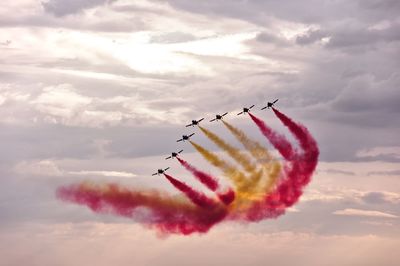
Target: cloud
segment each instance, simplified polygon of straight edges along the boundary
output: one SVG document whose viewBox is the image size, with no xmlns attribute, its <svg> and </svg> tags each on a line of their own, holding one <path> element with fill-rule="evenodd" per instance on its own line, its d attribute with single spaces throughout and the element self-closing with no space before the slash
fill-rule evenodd
<svg viewBox="0 0 400 266">
<path fill-rule="evenodd" d="M 368 175 L 378 175 L 395 176 L 400 176 L 400 170 L 389 170 L 385 171 L 371 171 L 366 174 Z"/>
<path fill-rule="evenodd" d="M 137 225 L 118 223 L 109 224 L 97 222 L 88 222 L 84 223 L 61 223 L 49 225 L 43 225 L 29 223 L 23 226 L 14 227 L 11 234 L 9 229 L 2 229 L 0 237 L 0 246 L 4 252 L 2 259 L 7 265 L 18 265 L 21 261 L 26 262 L 28 256 L 31 266 L 46 265 L 57 263 L 61 266 L 73 264 L 78 265 L 92 263 L 99 266 L 109 265 L 112 261 L 122 266 L 131 265 L 195 265 L 219 265 L 223 263 L 235 266 L 244 265 L 262 265 L 268 262 L 275 265 L 342 265 L 346 266 L 355 265 L 363 265 L 368 266 L 384 264 L 390 266 L 396 266 L 399 258 L 397 251 L 399 242 L 397 237 L 383 237 L 374 235 L 350 236 L 344 235 L 328 236 L 321 236 L 304 232 L 283 231 L 279 232 L 272 232 L 240 230 L 236 227 L 226 226 L 220 230 L 216 230 L 205 236 L 188 238 L 180 237 L 172 237 L 162 240 Z M 135 244 L 135 256 L 132 256 L 132 244 Z M 44 249 L 48 252 L 39 252 Z M 309 254 L 319 254 L 314 256 Z"/>
<path fill-rule="evenodd" d="M 47 0 L 46 2 L 42 2 L 42 5 L 45 11 L 55 15 L 56 16 L 63 16 L 76 13 L 85 9 L 101 5 L 108 2 L 109 0 L 70 0 L 66 2 L 67 1 L 59 0 Z"/>
<path fill-rule="evenodd" d="M 336 215 L 351 216 L 357 216 L 368 217 L 387 218 L 398 218 L 398 216 L 391 214 L 383 212 L 377 211 L 362 210 L 358 209 L 354 209 L 348 208 L 349 209 L 339 210 L 332 213 Z"/>
<path fill-rule="evenodd" d="M 135 177 L 136 175 L 132 173 L 127 172 L 109 171 L 95 171 L 81 170 L 79 171 L 71 171 L 67 173 L 69 174 L 83 176 L 95 176 L 99 175 L 102 176 L 121 177 L 127 177 L 125 178 Z"/>
<path fill-rule="evenodd" d="M 303 34 L 296 37 L 296 43 L 300 45 L 306 45 L 313 44 L 313 43 L 321 41 L 324 38 L 328 37 L 328 35 L 328 34 L 320 30 L 310 30 Z M 327 42 L 329 42 L 329 38 L 327 40 Z"/>
<path fill-rule="evenodd" d="M 343 28 L 337 31 L 338 32 L 327 33 L 326 36 L 330 36 L 329 40 L 326 46 L 329 48 L 344 48 L 358 46 L 358 47 L 366 45 L 374 45 L 380 42 L 387 42 L 387 43 L 399 41 L 400 39 L 400 35 L 397 29 L 399 25 L 396 23 L 387 28 L 381 29 L 372 29 L 358 28 L 354 29 L 350 28 Z"/>
<path fill-rule="evenodd" d="M 371 158 L 382 156 L 387 156 L 392 157 L 398 159 L 400 159 L 400 147 L 396 146 L 392 146 L 390 147 L 376 147 L 369 149 L 363 149 L 358 151 L 356 155 L 357 157 L 364 158 L 373 157 Z"/>
<path fill-rule="evenodd" d="M 355 174 L 355 173 L 351 171 L 347 171 L 338 169 L 328 169 L 324 171 L 327 173 L 332 174 L 336 174 L 347 175 L 354 176 Z"/>
<path fill-rule="evenodd" d="M 63 172 L 59 168 L 53 161 L 49 160 L 42 160 L 38 161 L 24 161 L 20 162 L 14 166 L 14 171 L 19 174 L 27 176 L 61 176 Z"/>
<path fill-rule="evenodd" d="M 369 192 L 365 193 L 362 197 L 362 200 L 366 202 L 368 204 L 378 204 L 389 203 L 396 204 L 400 202 L 400 195 L 396 193 L 387 192 L 383 191 L 384 192 Z"/>
</svg>

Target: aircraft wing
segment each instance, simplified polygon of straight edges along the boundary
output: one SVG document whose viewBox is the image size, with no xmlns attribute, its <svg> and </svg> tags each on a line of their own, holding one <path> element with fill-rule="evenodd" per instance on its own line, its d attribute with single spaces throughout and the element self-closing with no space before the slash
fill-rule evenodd
<svg viewBox="0 0 400 266">
<path fill-rule="evenodd" d="M 240 115 L 244 113 L 242 112 L 241 112 L 236 115 Z"/>
<path fill-rule="evenodd" d="M 201 119 L 197 121 L 198 123 L 204 120 L 204 118 L 201 118 Z"/>
<path fill-rule="evenodd" d="M 248 108 L 251 109 L 256 105 L 253 105 Z"/>
<path fill-rule="evenodd" d="M 224 116 L 228 114 L 228 112 L 225 113 L 220 116 Z"/>
<path fill-rule="evenodd" d="M 169 167 L 168 167 L 163 170 L 166 171 L 171 168 Z"/>
<path fill-rule="evenodd" d="M 154 176 L 158 174 L 159 173 L 156 173 L 152 174 L 152 176 Z"/>
<path fill-rule="evenodd" d="M 175 142 L 178 142 L 183 141 L 183 139 L 180 139 Z"/>
<path fill-rule="evenodd" d="M 177 153 L 179 154 L 184 151 L 182 150 L 181 150 Z"/>
<path fill-rule="evenodd" d="M 273 103 L 274 104 L 280 99 L 276 99 Z"/>
<path fill-rule="evenodd" d="M 188 125 L 184 126 L 187 127 L 194 125 L 192 124 L 190 124 Z"/>
<path fill-rule="evenodd" d="M 172 156 L 169 156 L 165 158 L 167 160 L 172 158 Z"/>
<path fill-rule="evenodd" d="M 267 106 L 266 106 L 262 108 L 260 109 L 263 110 L 267 108 Z"/>
<path fill-rule="evenodd" d="M 195 134 L 196 133 L 193 133 L 188 136 L 189 138 Z"/>
<path fill-rule="evenodd" d="M 216 118 L 215 118 L 211 120 L 209 121 L 212 122 L 216 120 Z"/>
</svg>

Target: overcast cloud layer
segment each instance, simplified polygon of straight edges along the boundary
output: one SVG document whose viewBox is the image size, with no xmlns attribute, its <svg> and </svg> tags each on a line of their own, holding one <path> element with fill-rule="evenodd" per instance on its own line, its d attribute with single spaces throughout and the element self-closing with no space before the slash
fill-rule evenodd
<svg viewBox="0 0 400 266">
<path fill-rule="evenodd" d="M 204 265 L 253 265 L 270 264 L 335 265 L 397 265 L 400 258 L 393 250 L 398 247 L 400 234 L 400 142 L 400 2 L 396 0 L 303 0 L 299 1 L 225 0 L 186 1 L 182 0 L 79 0 L 5 0 L 0 7 L 0 179 L 0 256 L 7 265 L 78 265 L 85 264 L 108 265 L 187 265 L 194 262 Z M 272 113 L 258 111 L 266 102 L 279 97 L 278 109 L 308 126 L 320 145 L 321 161 L 313 181 L 299 204 L 282 218 L 251 225 L 224 224 L 202 237 L 172 237 L 162 240 L 129 220 L 94 214 L 83 208 L 55 200 L 54 191 L 57 186 L 82 180 L 113 181 L 136 187 L 171 189 L 167 181 L 148 177 L 154 170 L 165 165 L 164 154 L 183 147 L 185 157 L 199 165 L 207 165 L 188 146 L 176 146 L 175 140 L 187 130 L 182 126 L 191 120 L 227 111 L 234 113 L 243 107 L 256 103 L 256 113 L 281 132 L 285 132 Z M 228 115 L 227 119 L 260 140 L 264 141 L 251 123 L 243 117 Z M 175 162 L 169 162 L 173 173 L 189 183 L 196 184 Z M 228 133 L 219 125 L 206 125 L 223 135 Z M 198 133 L 196 141 L 207 143 Z M 35 240 L 36 246 L 26 240 Z"/>
</svg>

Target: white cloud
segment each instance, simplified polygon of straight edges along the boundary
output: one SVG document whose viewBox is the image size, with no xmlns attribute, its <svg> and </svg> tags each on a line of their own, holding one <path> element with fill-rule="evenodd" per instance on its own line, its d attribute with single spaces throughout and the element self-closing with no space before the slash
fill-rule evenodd
<svg viewBox="0 0 400 266">
<path fill-rule="evenodd" d="M 252 231 L 243 226 L 232 227 L 228 225 L 212 230 L 209 234 L 201 236 L 173 236 L 163 239 L 157 238 L 153 231 L 147 230 L 136 224 L 85 222 L 87 223 L 28 224 L 15 226 L 12 231 L 7 228 L 0 231 L 0 247 L 3 251 L 2 261 L 8 265 L 18 265 L 25 256 L 29 258 L 29 264 L 33 266 L 42 265 L 85 265 L 89 264 L 102 266 L 116 263 L 121 266 L 134 265 L 194 265 L 265 265 L 266 263 L 274 265 L 341 265 L 345 266 L 356 265 L 370 266 L 375 265 L 395 266 L 400 258 L 397 251 L 399 243 L 398 238 L 382 237 L 374 235 L 350 236 L 345 235 L 331 236 L 321 236 L 313 234 L 289 231 L 266 233 L 262 231 Z M 136 255 L 132 256 L 132 246 Z"/>
<path fill-rule="evenodd" d="M 14 166 L 14 171 L 19 174 L 29 176 L 61 176 L 63 172 L 59 168 L 55 162 L 50 160 L 42 160 L 38 161 L 24 161 L 20 162 Z"/>
<path fill-rule="evenodd" d="M 10 84 L 0 84 L 0 106 L 4 104 L 4 103 L 8 101 L 13 102 L 22 102 L 27 101 L 30 96 L 30 94 L 17 91 L 16 92 L 17 88 L 15 88 Z"/>
<path fill-rule="evenodd" d="M 333 214 L 337 215 L 350 216 L 361 216 L 365 217 L 392 218 L 398 218 L 398 216 L 391 214 L 383 212 L 377 211 L 364 210 L 348 208 L 349 209 L 339 210 L 334 212 Z"/>
<path fill-rule="evenodd" d="M 356 155 L 357 157 L 364 158 L 382 156 L 391 156 L 395 158 L 400 159 L 400 146 L 392 146 L 390 147 L 377 147 L 369 149 L 363 149 L 358 151 Z"/>
<path fill-rule="evenodd" d="M 83 176 L 94 176 L 98 175 L 102 176 L 119 177 L 127 177 L 125 178 L 135 177 L 136 175 L 132 173 L 127 172 L 109 171 L 94 171 L 82 170 L 80 171 L 72 171 L 68 172 L 69 174 Z"/>
<path fill-rule="evenodd" d="M 62 84 L 57 86 L 44 88 L 41 94 L 35 99 L 31 103 L 37 110 L 47 115 L 64 120 L 64 121 L 72 119 L 76 115 L 84 111 L 87 106 L 91 103 L 91 99 L 80 94 L 75 91 L 71 85 L 67 84 Z"/>
</svg>

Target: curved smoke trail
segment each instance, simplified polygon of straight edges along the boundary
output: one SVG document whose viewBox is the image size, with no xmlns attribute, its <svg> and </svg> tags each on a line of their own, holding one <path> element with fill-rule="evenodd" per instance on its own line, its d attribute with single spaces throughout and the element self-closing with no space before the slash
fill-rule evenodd
<svg viewBox="0 0 400 266">
<path fill-rule="evenodd" d="M 216 179 L 212 176 L 202 171 L 198 170 L 198 169 L 191 165 L 186 161 L 178 157 L 177 158 L 177 159 L 181 164 L 183 166 L 189 171 L 203 184 L 212 191 L 216 191 L 219 187 L 219 185 Z"/>
<path fill-rule="evenodd" d="M 286 126 L 299 142 L 303 151 L 296 151 L 290 143 L 284 136 L 272 131 L 263 121 L 251 114 L 250 115 L 252 119 L 267 138 L 286 160 L 284 168 L 284 178 L 273 192 L 267 195 L 263 201 L 254 203 L 253 207 L 249 209 L 248 216 L 249 220 L 259 220 L 270 217 L 276 217 L 283 214 L 286 208 L 293 206 L 299 199 L 302 194 L 304 186 L 308 184 L 318 162 L 319 150 L 316 141 L 304 126 L 295 122 L 275 109 L 274 112 L 281 121 Z"/>
<path fill-rule="evenodd" d="M 217 203 L 217 202 L 209 198 L 205 195 L 202 193 L 196 191 L 192 188 L 186 184 L 178 180 L 167 174 L 163 175 L 169 180 L 172 185 L 180 191 L 184 193 L 194 204 L 200 207 L 207 208 L 214 208 Z"/>
<path fill-rule="evenodd" d="M 76 203 L 81 205 L 85 205 L 93 211 L 97 213 L 110 213 L 120 216 L 132 218 L 151 228 L 157 229 L 160 233 L 167 234 L 173 233 L 187 235 L 196 232 L 205 233 L 215 224 L 223 220 L 227 214 L 227 209 L 218 205 L 214 208 L 202 208 L 188 202 L 185 198 L 173 196 L 159 191 L 142 191 L 130 190 L 117 184 L 109 184 L 97 185 L 84 182 L 84 183 L 57 188 L 56 194 L 59 199 Z M 147 212 L 140 211 L 145 207 Z"/>
<path fill-rule="evenodd" d="M 234 136 L 238 139 L 257 162 L 255 166 L 248 155 L 228 144 L 220 137 L 203 128 L 203 132 L 230 156 L 239 161 L 245 172 L 240 171 L 237 167 L 225 161 L 196 143 L 190 142 L 193 146 L 207 161 L 221 170 L 233 182 L 233 188 L 223 193 L 218 192 L 218 183 L 214 177 L 195 168 L 179 157 L 179 162 L 201 182 L 216 194 L 215 198 L 211 198 L 173 177 L 165 174 L 170 183 L 184 195 L 177 196 L 154 190 L 144 191 L 128 189 L 117 184 L 108 184 L 98 185 L 86 182 L 58 188 L 56 194 L 59 199 L 86 206 L 95 212 L 102 213 L 108 213 L 131 218 L 150 228 L 154 228 L 163 234 L 180 234 L 205 233 L 216 224 L 226 220 L 257 221 L 267 218 L 274 218 L 285 213 L 286 209 L 296 203 L 302 194 L 304 188 L 310 181 L 318 161 L 319 151 L 316 141 L 305 127 L 274 108 L 274 113 L 300 144 L 300 148 L 296 149 L 287 138 L 271 129 L 265 122 L 249 113 L 252 120 L 267 139 L 282 156 L 285 160 L 282 165 L 270 155 L 267 149 L 257 142 L 251 139 L 242 131 L 225 122 L 224 124 Z"/>
<path fill-rule="evenodd" d="M 222 139 L 212 132 L 200 126 L 199 125 L 200 130 L 212 141 L 219 147 L 223 150 L 228 154 L 248 172 L 253 172 L 256 170 L 256 166 L 252 163 L 249 157 L 236 148 L 230 145 Z"/>
<path fill-rule="evenodd" d="M 190 141 L 190 142 L 195 149 L 209 162 L 214 166 L 220 169 L 224 174 L 226 176 L 233 182 L 235 186 L 238 190 L 243 186 L 244 186 L 246 182 L 246 178 L 244 174 L 236 167 L 231 165 L 227 162 L 217 156 L 217 155 L 198 144 L 192 141 Z"/>
</svg>

